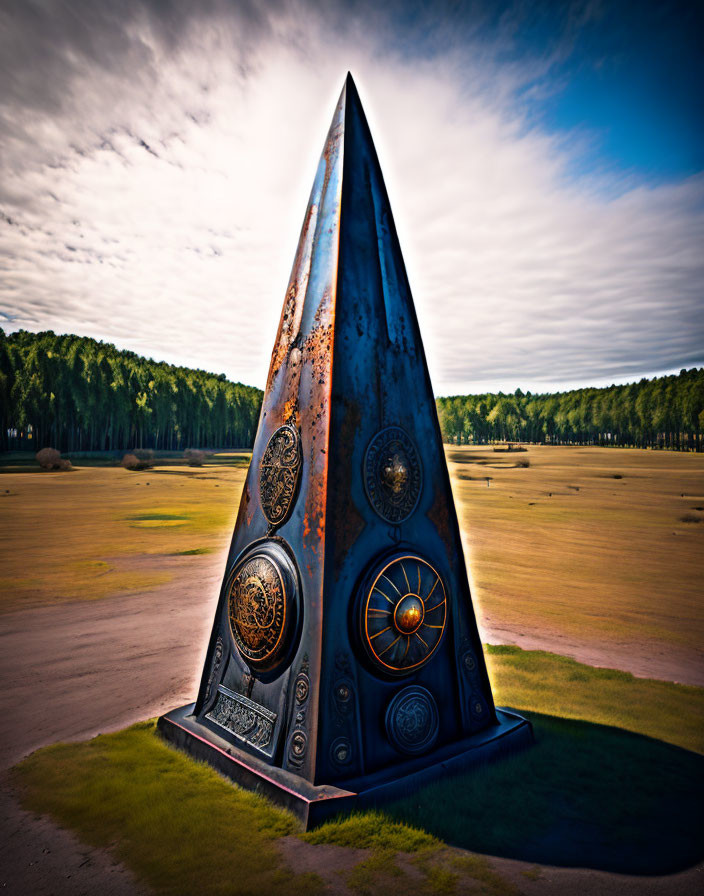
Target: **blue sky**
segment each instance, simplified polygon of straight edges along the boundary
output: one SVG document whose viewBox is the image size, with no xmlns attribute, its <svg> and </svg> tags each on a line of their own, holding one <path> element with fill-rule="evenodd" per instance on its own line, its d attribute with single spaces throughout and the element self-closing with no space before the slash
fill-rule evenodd
<svg viewBox="0 0 704 896">
<path fill-rule="evenodd" d="M 225 373 L 234 379 L 262 386 L 317 158 L 347 69 L 352 70 L 372 129 L 390 195 L 436 390 L 440 394 L 521 387 L 535 391 L 623 381 L 704 364 L 704 178 L 702 4 L 594 2 L 432 3 L 229 2 L 225 0 L 103 3 L 8 0 L 0 12 L 0 326 L 82 333 L 161 359 Z"/>
<path fill-rule="evenodd" d="M 557 89 L 536 103 L 538 120 L 546 127 L 564 130 L 585 129 L 594 136 L 593 154 L 584 159 L 585 169 L 596 168 L 619 169 L 650 180 L 676 178 L 696 173 L 704 167 L 704 55 L 702 51 L 704 5 L 692 3 L 672 4 L 605 4 L 593 21 L 586 22 L 574 35 L 574 44 L 565 59 L 554 66 L 551 74 Z M 539 25 L 535 33 L 527 30 L 522 41 L 526 52 L 534 51 L 544 30 Z"/>
</svg>

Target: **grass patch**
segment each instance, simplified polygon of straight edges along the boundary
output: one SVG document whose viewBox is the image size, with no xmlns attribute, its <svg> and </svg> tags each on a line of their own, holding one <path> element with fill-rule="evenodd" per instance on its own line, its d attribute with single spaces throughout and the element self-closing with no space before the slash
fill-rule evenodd
<svg viewBox="0 0 704 896">
<path fill-rule="evenodd" d="M 346 882 L 351 889 L 362 896 L 375 896 L 382 892 L 391 896 L 406 896 L 410 891 L 408 876 L 400 869 L 396 861 L 396 855 L 394 851 L 379 850 L 372 853 L 373 854 L 359 863 L 346 875 Z"/>
<path fill-rule="evenodd" d="M 197 893 L 201 896 L 233 894 L 275 893 L 285 896 L 322 893 L 322 881 L 313 874 L 293 875 L 285 868 L 274 845 L 276 838 L 296 831 L 294 817 L 269 805 L 264 799 L 235 787 L 206 765 L 196 762 L 161 742 L 151 721 L 83 743 L 54 745 L 38 751 L 11 770 L 24 806 L 37 812 L 50 814 L 59 824 L 73 829 L 88 845 L 111 848 L 117 858 L 129 866 L 157 893 Z"/>
<path fill-rule="evenodd" d="M 178 551 L 172 552 L 168 555 L 173 556 L 186 556 L 201 555 L 208 554 L 213 552 L 213 548 L 203 547 L 189 549 Z"/>
<path fill-rule="evenodd" d="M 413 853 L 431 847 L 438 847 L 438 839 L 415 826 L 412 828 L 401 822 L 393 821 L 382 812 L 364 812 L 341 817 L 328 822 L 308 833 L 301 835 L 303 840 L 314 844 L 327 843 L 350 848 L 371 849 L 377 851 Z"/>
<path fill-rule="evenodd" d="M 675 683 L 639 678 L 625 672 L 588 666 L 566 657 L 541 651 L 525 651 L 518 647 L 486 645 L 485 650 L 496 703 L 519 709 L 598 723 L 621 728 L 704 754 L 704 688 L 680 685 Z"/>
<path fill-rule="evenodd" d="M 370 849 L 372 854 L 354 867 L 345 880 L 349 887 L 363 896 L 370 896 L 382 892 L 395 896 L 405 896 L 410 893 L 443 895 L 467 891 L 467 881 L 480 882 L 482 891 L 493 896 L 514 896 L 517 892 L 513 886 L 492 869 L 486 857 L 473 855 L 462 856 L 451 851 L 436 837 L 424 830 L 420 822 L 412 826 L 394 819 L 384 812 L 368 811 L 335 819 L 302 836 L 303 840 L 315 844 L 332 844 L 343 847 Z M 416 871 L 414 877 L 409 874 L 410 870 Z"/>
</svg>

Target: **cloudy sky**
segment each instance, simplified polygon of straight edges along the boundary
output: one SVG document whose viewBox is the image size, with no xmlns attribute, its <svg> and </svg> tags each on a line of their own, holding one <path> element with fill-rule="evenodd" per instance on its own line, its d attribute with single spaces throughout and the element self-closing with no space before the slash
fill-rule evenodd
<svg viewBox="0 0 704 896">
<path fill-rule="evenodd" d="M 351 69 L 368 116 L 389 191 L 437 393 L 598 385 L 704 364 L 704 64 L 700 52 L 704 24 L 701 3 L 517 2 L 194 2 L 182 0 L 0 0 L 0 326 L 90 335 L 159 359 L 205 368 L 253 385 L 263 385 L 298 234 L 324 137 L 346 72 Z"/>
</svg>

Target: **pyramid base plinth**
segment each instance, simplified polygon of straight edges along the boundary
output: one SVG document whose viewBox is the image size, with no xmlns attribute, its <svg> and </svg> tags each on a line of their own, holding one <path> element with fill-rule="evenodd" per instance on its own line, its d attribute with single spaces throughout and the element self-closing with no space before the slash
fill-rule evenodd
<svg viewBox="0 0 704 896">
<path fill-rule="evenodd" d="M 173 710 L 159 718 L 157 728 L 165 740 L 188 753 L 195 759 L 206 761 L 219 772 L 246 789 L 259 793 L 292 812 L 307 831 L 338 813 L 377 806 L 388 800 L 400 797 L 448 774 L 454 774 L 519 750 L 533 742 L 532 726 L 526 719 L 505 709 L 496 708 L 497 724 L 490 727 L 460 742 L 445 746 L 428 755 L 399 763 L 393 767 L 364 777 L 343 782 L 343 786 L 313 785 L 304 779 L 278 767 L 272 766 L 243 750 L 238 749 L 198 722 L 193 715 L 194 703 Z"/>
</svg>

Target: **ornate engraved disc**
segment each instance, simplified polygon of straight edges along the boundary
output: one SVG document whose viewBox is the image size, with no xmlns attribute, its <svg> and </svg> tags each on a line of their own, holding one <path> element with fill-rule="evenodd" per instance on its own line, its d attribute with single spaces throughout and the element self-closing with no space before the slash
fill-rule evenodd
<svg viewBox="0 0 704 896">
<path fill-rule="evenodd" d="M 260 469 L 260 488 L 261 504 L 264 514 L 271 525 L 277 526 L 285 522 L 291 512 L 296 494 L 302 461 L 300 439 L 299 433 L 293 426 L 286 424 L 275 431 L 268 443 L 262 458 Z"/>
<path fill-rule="evenodd" d="M 421 666 L 429 660 L 440 643 L 446 622 L 447 603 L 445 586 L 439 574 L 428 562 L 415 555 L 399 555 L 377 567 L 369 578 L 362 597 L 361 626 L 362 642 L 372 662 L 383 671 L 395 674 L 404 674 Z"/>
<path fill-rule="evenodd" d="M 290 645 L 290 636 L 295 626 L 298 613 L 297 577 L 291 561 L 278 544 L 265 543 L 248 554 L 237 564 L 229 578 L 227 588 L 228 611 L 231 634 L 240 653 L 248 664 L 258 669 L 269 670 L 281 660 Z"/>
<path fill-rule="evenodd" d="M 385 717 L 385 724 L 388 738 L 392 745 L 400 752 L 413 755 L 428 751 L 437 738 L 439 717 L 436 701 L 428 690 L 419 686 L 409 686 L 400 691 L 390 702 Z"/>
<path fill-rule="evenodd" d="M 422 468 L 418 453 L 413 442 L 403 429 L 397 426 L 392 426 L 380 431 L 371 441 L 366 451 L 364 463 L 364 482 L 368 498 L 375 511 L 387 522 L 397 524 L 408 518 L 414 510 L 419 498 L 422 484 Z"/>
</svg>

